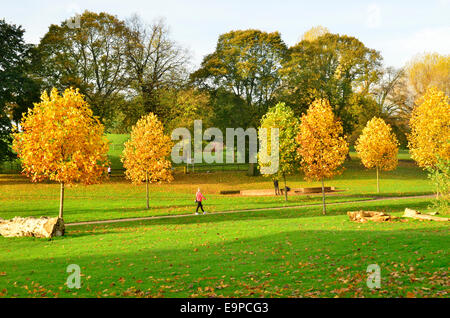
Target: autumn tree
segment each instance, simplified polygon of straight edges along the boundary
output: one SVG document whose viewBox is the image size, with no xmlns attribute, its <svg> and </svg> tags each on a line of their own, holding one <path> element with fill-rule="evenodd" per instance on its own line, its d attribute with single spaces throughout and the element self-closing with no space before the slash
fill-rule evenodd
<svg viewBox="0 0 450 318">
<path fill-rule="evenodd" d="M 416 161 L 419 166 L 423 168 L 429 168 L 435 166 L 439 159 L 450 161 L 450 113 L 449 98 L 444 92 L 434 88 L 429 88 L 424 95 L 418 100 L 418 104 L 413 110 L 410 121 L 411 132 L 408 136 L 410 153 L 412 158 Z"/>
<path fill-rule="evenodd" d="M 103 175 L 108 164 L 108 143 L 104 134 L 104 127 L 93 114 L 83 96 L 76 90 L 67 88 L 61 96 L 54 87 L 49 96 L 45 91 L 41 97 L 41 102 L 36 104 L 24 116 L 21 125 L 22 132 L 15 133 L 13 147 L 22 161 L 23 171 L 35 183 L 46 179 L 60 183 L 60 201 L 59 218 L 63 219 L 64 195 L 64 186 L 80 182 L 86 185 L 98 183 Z"/>
<path fill-rule="evenodd" d="M 215 51 L 204 58 L 200 68 L 191 75 L 191 79 L 200 87 L 204 87 L 211 91 L 223 89 L 233 94 L 237 97 L 245 101 L 246 107 L 239 110 L 242 117 L 248 117 L 249 121 L 245 126 L 259 125 L 258 121 L 266 112 L 269 106 L 275 104 L 275 96 L 280 86 L 281 79 L 278 73 L 286 56 L 287 48 L 278 32 L 269 33 L 251 29 L 233 31 L 220 35 Z M 251 116 L 247 116 L 246 112 L 250 112 Z"/>
<path fill-rule="evenodd" d="M 376 168 L 377 184 L 377 193 L 380 193 L 379 180 L 379 170 L 390 171 L 396 168 L 398 164 L 398 141 L 391 128 L 383 119 L 375 117 L 368 122 L 361 135 L 356 142 L 355 148 L 359 155 L 364 166 L 369 169 Z"/>
<path fill-rule="evenodd" d="M 424 53 L 426 54 L 419 55 L 413 58 L 406 66 L 406 72 L 408 77 L 409 83 L 413 88 L 416 98 L 419 98 L 425 94 L 428 88 L 435 87 L 444 92 L 448 96 L 450 93 L 450 55 L 441 55 L 437 53 Z"/>
<path fill-rule="evenodd" d="M 329 33 L 329 29 L 325 27 L 319 25 L 319 26 L 312 27 L 312 28 L 305 32 L 302 36 L 301 40 L 308 41 L 314 41 L 321 36 L 325 35 L 325 34 Z"/>
<path fill-rule="evenodd" d="M 450 146 L 450 108 L 448 95 L 436 88 L 429 88 L 419 100 L 417 105 L 413 110 L 410 122 L 411 132 L 408 136 L 410 153 L 412 158 L 416 161 L 419 166 L 428 170 L 430 179 L 435 183 L 437 198 L 433 204 L 441 211 L 448 211 L 448 207 L 450 200 L 449 186 Z"/>
<path fill-rule="evenodd" d="M 408 82 L 408 77 L 403 67 L 398 69 L 390 67 L 386 68 L 384 68 L 379 80 L 372 88 L 371 95 L 376 102 L 377 110 L 378 114 L 373 114 L 369 119 L 373 117 L 379 117 L 389 124 L 397 137 L 401 145 L 406 147 L 407 143 L 406 134 L 410 128 L 408 124 L 414 104 L 414 99 L 411 88 Z M 365 107 L 364 106 L 362 114 L 369 115 L 369 112 L 364 111 Z M 364 127 L 361 127 L 360 131 L 356 131 L 359 135 Z M 365 122 L 360 122 L 365 126 L 368 120 Z"/>
<path fill-rule="evenodd" d="M 305 179 L 309 181 L 316 180 L 320 180 L 322 184 L 323 206 L 323 213 L 326 214 L 324 179 L 329 178 L 341 173 L 343 169 L 338 169 L 344 162 L 349 151 L 348 144 L 343 135 L 343 128 L 341 122 L 336 119 L 329 102 L 324 99 L 318 99 L 312 103 L 306 114 L 302 116 L 298 135 L 296 139 L 298 144 L 298 152 L 301 157 L 301 167 L 305 175 Z"/>
<path fill-rule="evenodd" d="M 162 118 L 169 115 L 170 110 L 166 110 L 161 100 L 161 94 L 164 94 L 165 90 L 170 90 L 181 87 L 188 77 L 188 52 L 178 44 L 170 38 L 169 28 L 163 20 L 159 20 L 150 25 L 143 22 L 138 16 L 135 15 L 126 21 L 126 25 L 129 31 L 129 41 L 127 41 L 125 54 L 132 80 L 132 85 L 141 97 L 144 114 L 151 112 Z"/>
<path fill-rule="evenodd" d="M 171 131 L 174 129 L 181 127 L 187 127 L 192 133 L 194 129 L 194 120 L 202 120 L 203 127 L 213 127 L 212 120 L 214 113 L 214 111 L 211 106 L 209 94 L 194 88 L 185 88 L 187 89 L 173 90 L 166 90 L 162 95 L 161 102 L 167 110 L 167 114 L 165 118 L 166 127 L 166 131 Z"/>
<path fill-rule="evenodd" d="M 353 113 L 353 103 L 360 100 L 354 95 L 367 95 L 370 87 L 377 82 L 381 71 L 381 54 L 375 50 L 368 48 L 360 41 L 354 37 L 343 35 L 327 33 L 312 40 L 303 40 L 289 49 L 289 55 L 279 72 L 282 77 L 282 98 L 294 111 L 297 116 L 304 113 L 315 99 L 326 99 L 330 101 L 334 112 L 341 120 L 346 134 L 350 134 L 355 128 L 357 122 Z"/>
<path fill-rule="evenodd" d="M 297 150 L 297 145 L 295 138 L 298 133 L 299 122 L 290 108 L 283 103 L 278 103 L 277 105 L 269 109 L 269 111 L 265 114 L 261 120 L 261 124 L 260 128 L 267 129 L 266 140 L 261 140 L 261 132 L 260 135 L 260 142 L 267 142 L 268 144 L 267 149 L 261 148 L 258 154 L 259 167 L 270 164 L 269 155 L 262 151 L 271 149 L 271 129 L 278 128 L 279 130 L 278 140 L 279 144 L 278 170 L 275 174 L 266 175 L 276 179 L 283 178 L 285 187 L 285 200 L 287 201 L 288 196 L 286 189 L 286 176 L 291 174 L 298 169 L 299 160 Z"/>
<path fill-rule="evenodd" d="M 100 117 L 102 121 L 107 122 L 113 118 L 117 101 L 122 91 L 128 88 L 130 81 L 130 74 L 126 56 L 126 50 L 129 39 L 129 32 L 124 22 L 115 16 L 103 12 L 98 13 L 86 11 L 79 16 L 80 22 L 80 27 L 73 27 L 66 20 L 59 25 L 51 25 L 48 31 L 41 40 L 38 47 L 39 65 L 36 71 L 46 86 L 54 86 L 60 89 L 72 86 L 79 88 L 81 93 L 85 95 L 95 115 Z"/>
<path fill-rule="evenodd" d="M 126 177 L 136 184 L 146 181 L 146 195 L 147 209 L 149 209 L 149 183 L 171 182 L 173 179 L 171 168 L 171 161 L 167 158 L 171 153 L 172 142 L 169 136 L 165 135 L 163 125 L 153 113 L 149 113 L 147 116 L 143 116 L 136 124 L 132 130 L 130 139 L 124 145 L 124 149 L 121 160 L 125 169 Z"/>
</svg>

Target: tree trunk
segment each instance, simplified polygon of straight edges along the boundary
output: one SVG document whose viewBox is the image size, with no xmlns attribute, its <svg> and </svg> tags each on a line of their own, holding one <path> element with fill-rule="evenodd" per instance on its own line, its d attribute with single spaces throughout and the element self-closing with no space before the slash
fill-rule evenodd
<svg viewBox="0 0 450 318">
<path fill-rule="evenodd" d="M 322 190 L 323 206 L 323 214 L 326 215 L 326 208 L 325 197 L 325 193 L 324 180 L 322 177 Z"/>
<path fill-rule="evenodd" d="M 150 209 L 149 204 L 149 185 L 148 174 L 147 172 L 146 179 L 146 205 L 147 209 Z"/>
<path fill-rule="evenodd" d="M 380 193 L 379 180 L 379 169 L 377 165 L 376 169 L 377 181 L 377 193 Z"/>
<path fill-rule="evenodd" d="M 287 176 L 283 175 L 284 181 L 284 185 L 285 199 L 286 203 L 288 200 L 288 194 L 286 181 L 286 177 Z"/>
<path fill-rule="evenodd" d="M 60 201 L 59 218 L 62 219 L 63 219 L 64 200 L 64 185 L 63 181 L 60 185 Z"/>
</svg>

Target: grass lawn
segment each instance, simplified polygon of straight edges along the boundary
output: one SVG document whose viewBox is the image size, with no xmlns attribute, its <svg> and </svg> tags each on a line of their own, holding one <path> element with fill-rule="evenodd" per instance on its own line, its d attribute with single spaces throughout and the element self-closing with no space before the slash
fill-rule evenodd
<svg viewBox="0 0 450 318">
<path fill-rule="evenodd" d="M 185 175 L 179 168 L 175 173 L 175 181 L 170 184 L 156 184 L 150 186 L 151 210 L 145 210 L 145 185 L 135 186 L 121 176 L 114 175 L 111 179 L 100 185 L 66 187 L 65 196 L 65 222 L 71 222 L 165 215 L 184 214 L 193 212 L 195 191 L 200 187 L 208 199 L 205 204 L 208 211 L 218 211 L 303 205 L 320 203 L 321 195 L 301 196 L 291 196 L 286 204 L 283 197 L 254 197 L 224 196 L 218 193 L 223 190 L 269 189 L 273 186 L 269 178 L 259 177 L 247 177 L 244 171 L 216 171 L 212 173 L 198 173 Z M 395 171 L 381 173 L 381 194 L 375 194 L 376 186 L 375 171 L 364 169 L 355 153 L 351 152 L 352 160 L 345 163 L 345 170 L 343 174 L 326 182 L 328 186 L 334 186 L 343 191 L 327 197 L 327 202 L 337 202 L 369 199 L 378 196 L 403 196 L 429 194 L 434 190 L 425 173 L 412 162 L 407 151 L 401 151 L 399 166 Z M 8 219 L 17 216 L 49 216 L 57 214 L 59 203 L 59 185 L 52 183 L 31 184 L 26 178 L 17 174 L 0 174 L 0 218 Z M 123 149 L 123 144 L 130 135 L 108 135 L 111 145 L 109 155 L 113 169 L 121 169 L 120 156 Z M 321 186 L 318 182 L 308 183 L 304 181 L 303 175 L 299 173 L 288 177 L 288 185 L 293 188 L 302 187 Z M 217 170 L 212 164 L 211 171 Z M 234 169 L 232 165 L 228 165 L 228 169 Z"/>
<path fill-rule="evenodd" d="M 4 297 L 130 297 L 290 297 L 448 297 L 449 229 L 447 223 L 410 220 L 385 223 L 351 223 L 345 213 L 349 210 L 386 210 L 397 214 L 406 207 L 425 209 L 429 202 L 422 198 L 381 202 L 365 202 L 329 207 L 329 216 L 321 216 L 321 208 L 305 208 L 282 211 L 266 211 L 187 217 L 94 226 L 76 226 L 68 228 L 67 236 L 50 240 L 27 238 L 6 239 L 0 237 L 0 295 Z M 69 290 L 64 284 L 68 276 L 66 269 L 69 264 L 77 264 L 81 267 L 82 285 L 80 290 Z M 366 286 L 366 269 L 369 264 L 378 264 L 381 268 L 381 288 L 373 291 Z"/>
<path fill-rule="evenodd" d="M 350 222 L 345 214 L 352 210 L 369 210 L 386 211 L 398 216 L 407 207 L 426 211 L 431 199 L 413 198 L 400 200 L 366 201 L 376 197 L 412 196 L 432 193 L 433 188 L 425 173 L 410 161 L 407 153 L 401 153 L 399 166 L 395 171 L 382 173 L 381 194 L 376 194 L 375 172 L 364 169 L 353 153 L 353 160 L 345 163 L 346 169 L 342 175 L 325 183 L 343 191 L 327 197 L 327 202 L 348 202 L 340 205 L 328 205 L 328 216 L 322 216 L 321 206 L 304 206 L 321 202 L 321 195 L 291 196 L 286 204 L 283 197 L 248 197 L 219 195 L 220 190 L 270 189 L 272 180 L 262 177 L 247 177 L 245 172 L 221 171 L 185 175 L 177 170 L 174 183 L 151 185 L 151 209 L 145 210 L 145 185 L 134 186 L 122 177 L 114 176 L 101 185 L 68 187 L 65 193 L 65 223 L 137 217 L 193 213 L 195 192 L 199 186 L 207 198 L 205 205 L 209 212 L 248 209 L 261 209 L 256 212 L 239 212 L 213 215 L 170 218 L 102 225 L 69 226 L 65 237 L 48 240 L 28 238 L 0 238 L 0 297 L 311 297 L 448 297 L 449 230 L 448 223 L 410 220 L 360 224 Z M 15 216 L 57 216 L 59 202 L 59 185 L 52 183 L 31 184 L 26 178 L 17 174 L 0 174 L 0 218 L 9 219 Z M 72 291 L 65 284 L 68 274 L 65 269 L 71 264 L 79 264 L 82 272 L 82 288 Z M 373 291 L 366 286 L 367 268 L 371 263 L 381 266 L 381 288 Z M 111 162 L 117 167 L 124 135 L 110 136 L 118 146 L 110 151 Z M 293 188 L 319 186 L 319 183 L 306 183 L 301 174 L 288 177 L 288 185 Z M 284 210 L 266 210 L 271 207 L 303 206 Z"/>
<path fill-rule="evenodd" d="M 199 186 L 207 198 L 205 205 L 208 211 L 219 211 L 313 204 L 321 202 L 321 195 L 301 196 L 291 196 L 286 204 L 283 197 L 248 197 L 219 195 L 220 190 L 269 189 L 273 187 L 270 179 L 262 177 L 247 177 L 244 172 L 217 172 L 213 173 L 188 174 L 177 173 L 172 184 L 156 184 L 150 186 L 151 210 L 145 210 L 145 185 L 136 186 L 121 177 L 113 177 L 101 185 L 67 187 L 65 193 L 65 221 L 69 222 L 163 215 L 184 214 L 193 212 L 195 192 Z M 59 184 L 48 183 L 32 184 L 24 177 L 19 175 L 0 175 L 0 218 L 8 219 L 17 216 L 46 216 L 57 215 L 59 203 Z M 338 202 L 368 199 L 378 196 L 375 192 L 376 186 L 374 172 L 364 169 L 356 159 L 346 163 L 346 170 L 342 175 L 326 182 L 330 186 L 334 186 L 344 191 L 327 197 L 327 202 Z M 433 189 L 425 173 L 411 162 L 402 162 L 395 171 L 383 173 L 381 183 L 382 196 L 398 196 L 430 194 Z M 288 185 L 295 188 L 300 187 L 319 186 L 319 183 L 305 183 L 302 174 L 288 177 Z"/>
</svg>

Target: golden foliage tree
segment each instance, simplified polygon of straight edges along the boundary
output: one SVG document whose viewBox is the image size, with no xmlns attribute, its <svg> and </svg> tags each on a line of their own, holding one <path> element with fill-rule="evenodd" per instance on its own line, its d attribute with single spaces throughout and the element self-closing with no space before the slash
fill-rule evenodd
<svg viewBox="0 0 450 318">
<path fill-rule="evenodd" d="M 443 92 L 435 88 L 429 88 L 423 96 L 418 100 L 418 105 L 413 109 L 410 121 L 411 132 L 408 137 L 411 156 L 421 168 L 430 168 L 436 165 L 439 160 L 450 161 L 450 114 L 449 97 Z"/>
<path fill-rule="evenodd" d="M 196 89 L 192 89 L 178 90 L 173 98 L 167 98 L 171 101 L 166 104 L 170 112 L 166 118 L 166 127 L 168 131 L 170 131 L 179 127 L 186 127 L 192 132 L 194 128 L 194 120 L 202 120 L 204 126 L 211 128 L 214 111 L 211 105 L 209 94 Z"/>
<path fill-rule="evenodd" d="M 313 27 L 304 33 L 302 37 L 302 40 L 307 41 L 313 41 L 317 39 L 317 38 L 326 34 L 329 33 L 329 29 L 320 25 L 318 26 Z"/>
<path fill-rule="evenodd" d="M 435 87 L 446 94 L 450 94 L 450 55 L 441 55 L 437 53 L 428 53 L 417 56 L 409 62 L 406 69 L 409 82 L 418 98 L 424 95 L 428 88 Z"/>
<path fill-rule="evenodd" d="M 14 135 L 14 148 L 22 162 L 23 171 L 34 183 L 47 179 L 61 183 L 59 218 L 63 218 L 64 194 L 64 186 L 79 182 L 87 185 L 99 182 L 108 164 L 108 142 L 104 135 L 104 127 L 94 115 L 85 100 L 78 90 L 66 89 L 61 96 L 54 87 L 49 96 L 45 91 L 41 97 L 41 102 L 35 104 L 33 109 L 29 109 L 22 119 L 21 125 L 22 131 Z"/>
<path fill-rule="evenodd" d="M 379 180 L 379 170 L 389 171 L 394 170 L 398 164 L 398 141 L 389 124 L 380 118 L 375 117 L 369 121 L 356 142 L 355 148 L 359 155 L 364 166 L 369 169 L 376 168 L 377 182 L 377 192 L 380 193 Z"/>
<path fill-rule="evenodd" d="M 321 180 L 322 184 L 323 206 L 323 213 L 326 214 L 324 179 L 329 178 L 341 173 L 343 169 L 338 169 L 344 162 L 349 151 L 348 144 L 343 135 L 343 128 L 341 122 L 336 119 L 328 100 L 322 99 L 317 99 L 311 105 L 306 114 L 302 115 L 300 126 L 299 133 L 296 139 L 299 145 L 298 152 L 301 157 L 301 167 L 305 174 L 306 181 Z"/>
<path fill-rule="evenodd" d="M 167 182 L 171 182 L 173 178 L 171 170 L 171 162 L 167 157 L 171 154 L 172 142 L 170 137 L 164 134 L 164 127 L 155 114 L 151 113 L 142 117 L 132 129 L 130 140 L 124 144 L 124 150 L 121 159 L 126 170 L 125 174 L 128 179 L 132 180 L 133 183 L 138 184 L 144 181 L 146 182 L 146 191 L 147 209 L 149 209 L 149 183 Z"/>
</svg>

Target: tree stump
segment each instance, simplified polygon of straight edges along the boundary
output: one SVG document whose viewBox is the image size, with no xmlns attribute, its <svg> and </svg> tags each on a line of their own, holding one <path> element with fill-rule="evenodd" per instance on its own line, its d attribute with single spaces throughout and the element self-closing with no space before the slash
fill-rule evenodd
<svg viewBox="0 0 450 318">
<path fill-rule="evenodd" d="M 65 232 L 65 227 L 63 219 L 59 218 L 49 218 L 45 217 L 37 218 L 30 217 L 26 218 L 16 217 L 11 220 L 6 220 L 0 219 L 0 235 L 7 237 L 28 237 L 49 238 L 57 236 L 63 236 Z"/>
<path fill-rule="evenodd" d="M 394 217 L 390 216 L 390 215 L 383 212 L 371 211 L 354 211 L 350 212 L 346 212 L 349 217 L 351 221 L 358 222 L 362 223 L 367 221 L 384 222 L 394 219 Z"/>
</svg>

